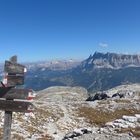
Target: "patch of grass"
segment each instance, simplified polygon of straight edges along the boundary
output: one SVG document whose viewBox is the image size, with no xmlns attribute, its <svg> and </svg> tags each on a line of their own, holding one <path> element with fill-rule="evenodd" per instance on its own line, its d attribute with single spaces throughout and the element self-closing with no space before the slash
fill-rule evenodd
<svg viewBox="0 0 140 140">
<path fill-rule="evenodd" d="M 48 122 L 48 118 L 56 122 L 56 121 L 62 117 L 64 117 L 64 114 L 62 110 L 58 108 L 57 110 L 53 111 L 53 107 L 52 109 L 47 108 L 49 109 L 46 109 L 42 107 L 43 108 L 37 108 L 35 112 L 34 111 L 35 117 L 36 118 L 30 118 L 31 124 L 34 126 L 38 126 L 45 125 L 43 124 Z"/>
<path fill-rule="evenodd" d="M 41 109 L 39 108 L 38 107 L 34 113 L 35 113 L 35 118 L 30 118 L 30 120 L 33 126 L 36 126 L 43 125 L 43 123 L 47 121 L 47 118 L 51 116 L 51 113 L 47 110 Z"/>
<path fill-rule="evenodd" d="M 131 101 L 127 99 L 118 99 L 114 100 L 116 103 L 131 103 Z"/>
<path fill-rule="evenodd" d="M 47 110 L 42 109 L 38 108 L 37 107 L 36 112 L 41 115 L 46 116 L 46 117 L 51 115 L 51 113 Z"/>
<path fill-rule="evenodd" d="M 18 115 L 16 119 L 20 122 L 24 122 L 24 121 L 23 117 Z"/>
<path fill-rule="evenodd" d="M 46 118 L 51 117 L 54 121 L 56 121 L 62 117 L 64 117 L 64 114 L 63 111 L 60 108 L 59 109 L 55 110 L 57 112 L 57 115 L 53 112 L 53 110 L 47 110 L 47 109 L 40 109 L 39 108 L 37 109 L 37 114 L 42 116 L 42 118 L 45 118 L 46 121 Z M 51 112 L 52 111 L 52 112 Z"/>
<path fill-rule="evenodd" d="M 135 102 L 140 103 L 140 99 L 134 99 Z"/>
<path fill-rule="evenodd" d="M 135 127 L 137 128 L 122 128 L 119 130 L 115 130 L 119 133 L 126 133 L 131 132 L 133 135 L 134 136 L 137 138 L 140 138 L 140 127 Z"/>
<path fill-rule="evenodd" d="M 140 113 L 140 110 L 132 109 L 118 109 L 114 111 L 106 111 L 108 110 L 104 111 L 104 110 L 100 108 L 101 109 L 97 109 L 89 107 L 80 107 L 78 113 L 79 117 L 82 117 L 86 118 L 87 122 L 89 122 L 91 124 L 102 126 L 106 125 L 104 124 L 111 121 L 112 121 L 116 119 L 118 119 L 122 118 L 123 115 L 132 115 Z"/>
<path fill-rule="evenodd" d="M 54 140 L 54 138 L 53 138 L 47 134 L 41 138 L 36 139 L 38 140 Z"/>
<path fill-rule="evenodd" d="M 43 105 L 45 103 L 41 102 L 39 102 L 39 101 L 35 103 L 38 105 Z"/>
<path fill-rule="evenodd" d="M 108 100 L 102 100 L 98 102 L 99 105 L 106 104 L 110 104 L 110 101 Z"/>
<path fill-rule="evenodd" d="M 39 135 L 43 134 L 42 130 L 35 128 L 37 127 L 32 126 L 28 126 L 24 129 L 28 132 L 29 132 L 29 133 L 31 136 L 36 133 Z"/>
<path fill-rule="evenodd" d="M 140 92 L 136 93 L 139 95 L 137 96 L 140 96 Z"/>
<path fill-rule="evenodd" d="M 37 130 L 37 129 L 31 126 L 28 126 L 27 129 L 28 132 L 33 133 L 39 130 Z"/>
<path fill-rule="evenodd" d="M 12 135 L 12 139 L 15 140 L 25 140 L 25 138 L 15 133 L 15 134 Z"/>
</svg>

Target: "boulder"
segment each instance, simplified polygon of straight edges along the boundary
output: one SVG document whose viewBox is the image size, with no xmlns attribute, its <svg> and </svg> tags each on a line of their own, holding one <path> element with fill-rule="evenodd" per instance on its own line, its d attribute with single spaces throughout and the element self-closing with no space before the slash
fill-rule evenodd
<svg viewBox="0 0 140 140">
<path fill-rule="evenodd" d="M 85 134 L 89 134 L 93 132 L 91 130 L 86 128 L 81 128 L 83 129 L 76 129 L 72 132 L 65 135 L 65 137 L 61 140 L 68 140 L 81 136 Z"/>
<path fill-rule="evenodd" d="M 122 119 L 123 117 L 123 121 L 124 120 L 131 122 L 137 122 L 137 117 L 133 116 L 129 116 L 123 115 Z"/>
<path fill-rule="evenodd" d="M 89 101 L 102 100 L 106 100 L 107 98 L 111 98 L 105 93 L 96 93 L 95 96 L 91 96 L 85 101 Z"/>
<path fill-rule="evenodd" d="M 117 98 L 115 97 L 124 98 L 124 94 L 120 93 L 116 93 L 112 95 L 112 98 Z"/>
<path fill-rule="evenodd" d="M 135 114 L 135 118 L 136 117 L 138 122 L 140 122 L 140 114 Z"/>
</svg>

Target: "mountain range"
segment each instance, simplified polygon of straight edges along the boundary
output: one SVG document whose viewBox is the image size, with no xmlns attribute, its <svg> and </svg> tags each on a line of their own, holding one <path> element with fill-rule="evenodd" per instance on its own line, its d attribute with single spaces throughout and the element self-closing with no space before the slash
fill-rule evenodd
<svg viewBox="0 0 140 140">
<path fill-rule="evenodd" d="M 73 65 L 72 65 L 66 69 L 64 69 L 63 65 L 57 65 L 58 69 L 52 69 L 52 67 L 46 67 L 42 66 L 38 67 L 37 66 L 29 70 L 26 77 L 25 87 L 31 87 L 35 90 L 39 90 L 52 86 L 81 86 L 85 88 L 90 92 L 105 90 L 112 88 L 119 85 L 125 84 L 136 83 L 140 83 L 140 55 L 133 55 L 110 53 L 105 53 L 95 52 L 94 54 L 89 56 L 88 58 L 81 62 L 75 63 L 73 60 Z"/>
<path fill-rule="evenodd" d="M 96 52 L 95 54 L 78 64 L 71 66 L 66 68 L 65 70 L 60 60 L 57 64 L 58 68 L 53 69 L 45 63 L 49 62 L 43 62 L 27 64 L 28 70 L 26 77 L 25 86 L 37 90 L 44 89 L 36 93 L 36 96 L 32 102 L 35 107 L 35 111 L 28 113 L 14 113 L 14 118 L 13 118 L 11 139 L 30 140 L 30 139 L 39 140 L 75 140 L 73 139 L 82 140 L 91 140 L 95 139 L 110 140 L 140 140 L 140 108 L 139 104 L 140 98 L 140 84 L 129 84 L 132 83 L 140 83 L 140 75 L 139 56 L 133 55 L 132 56 L 109 53 L 105 54 Z M 0 111 L 0 139 L 2 139 L 3 134 L 4 112 Z M 98 91 L 102 91 L 96 93 L 93 91 Z M 92 100 L 86 100 L 90 98 Z M 53 86 L 55 87 L 48 87 Z"/>
<path fill-rule="evenodd" d="M 49 69 L 55 71 L 63 70 L 67 70 L 75 67 L 81 63 L 81 60 L 70 59 L 68 60 L 59 60 L 45 61 L 41 61 L 29 63 L 27 62 L 28 63 L 24 63 L 29 71 L 31 70 L 40 69 L 43 71 L 46 69 Z"/>
<path fill-rule="evenodd" d="M 123 54 L 109 53 L 105 53 L 95 52 L 94 55 L 90 55 L 89 58 L 82 62 L 83 69 L 84 68 L 108 68 L 117 69 L 129 67 L 139 67 L 140 65 L 140 55 L 131 55 Z"/>
</svg>

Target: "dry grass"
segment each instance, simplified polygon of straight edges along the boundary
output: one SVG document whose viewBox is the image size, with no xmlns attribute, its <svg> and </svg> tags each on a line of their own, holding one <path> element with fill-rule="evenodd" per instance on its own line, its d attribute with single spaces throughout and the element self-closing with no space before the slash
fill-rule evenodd
<svg viewBox="0 0 140 140">
<path fill-rule="evenodd" d="M 137 138 L 140 138 L 140 127 L 136 127 L 138 128 L 122 128 L 119 130 L 115 130 L 119 133 L 126 133 L 131 132 L 133 135 L 134 136 Z"/>
<path fill-rule="evenodd" d="M 118 109 L 112 112 L 110 111 L 103 111 L 103 109 L 99 108 L 101 109 L 97 109 L 88 107 L 83 107 L 79 108 L 79 113 L 78 111 L 79 117 L 83 117 L 86 118 L 87 122 L 89 122 L 91 124 L 102 126 L 106 125 L 104 124 L 111 121 L 112 121 L 116 119 L 122 118 L 123 115 L 132 115 L 140 113 L 140 110 L 130 109 Z"/>
<path fill-rule="evenodd" d="M 110 102 L 109 100 L 100 100 L 102 101 L 98 101 L 99 106 L 100 105 L 104 105 L 108 104 L 109 106 Z"/>
<path fill-rule="evenodd" d="M 64 114 L 60 108 L 57 113 L 55 109 L 55 113 L 53 112 L 53 108 L 52 110 L 50 109 L 45 109 L 37 108 L 35 112 L 34 111 L 35 115 L 35 118 L 30 118 L 30 119 L 32 126 L 40 126 L 45 125 L 43 124 L 48 122 L 48 118 L 53 120 L 55 122 L 59 119 L 64 116 Z"/>
<path fill-rule="evenodd" d="M 11 138 L 12 136 L 12 140 L 24 140 L 26 139 L 18 134 L 14 133 L 15 134 L 12 134 Z M 4 139 L 3 138 L 3 130 L 4 129 L 0 128 L 0 140 Z"/>
<path fill-rule="evenodd" d="M 53 140 L 55 139 L 48 135 L 46 135 L 41 138 L 36 139 L 38 140 Z"/>
<path fill-rule="evenodd" d="M 116 103 L 131 103 L 131 101 L 127 99 L 118 99 L 114 100 Z"/>
<path fill-rule="evenodd" d="M 42 109 L 38 108 L 36 110 L 37 113 L 43 116 L 47 116 L 45 117 L 50 116 L 51 116 L 51 113 L 47 110 Z"/>
<path fill-rule="evenodd" d="M 38 129 L 37 129 L 32 126 L 28 126 L 27 129 L 27 130 L 29 133 L 33 133 L 38 131 Z"/>
<path fill-rule="evenodd" d="M 25 140 L 25 138 L 17 134 L 13 134 L 12 137 L 12 139 L 17 140 Z"/>
<path fill-rule="evenodd" d="M 51 117 L 55 120 L 57 121 L 59 118 L 56 117 L 60 116 L 58 117 L 64 117 L 64 114 L 62 110 L 60 109 L 57 110 L 57 116 L 53 114 L 53 110 L 49 110 L 45 109 L 47 110 L 43 109 L 37 108 L 36 112 L 38 113 L 36 114 L 46 117 Z"/>
<path fill-rule="evenodd" d="M 140 92 L 136 93 L 139 95 L 137 96 L 140 96 Z"/>
<path fill-rule="evenodd" d="M 20 122 L 24 122 L 24 120 L 22 116 L 23 115 L 19 115 L 18 113 L 16 120 L 18 120 Z"/>
</svg>

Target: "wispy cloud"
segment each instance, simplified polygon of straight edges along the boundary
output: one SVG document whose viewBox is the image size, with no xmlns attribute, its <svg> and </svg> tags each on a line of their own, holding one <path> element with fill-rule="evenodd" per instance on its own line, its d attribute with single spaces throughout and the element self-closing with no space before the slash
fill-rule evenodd
<svg viewBox="0 0 140 140">
<path fill-rule="evenodd" d="M 109 45 L 107 43 L 101 42 L 99 43 L 99 47 L 103 48 L 107 48 Z"/>
</svg>

